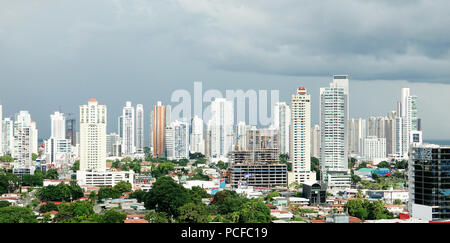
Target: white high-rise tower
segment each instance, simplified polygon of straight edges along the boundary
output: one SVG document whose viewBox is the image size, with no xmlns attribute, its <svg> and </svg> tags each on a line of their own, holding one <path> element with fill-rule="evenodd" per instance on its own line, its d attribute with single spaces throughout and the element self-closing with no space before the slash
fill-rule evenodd
<svg viewBox="0 0 450 243">
<path fill-rule="evenodd" d="M 324 88 L 320 88 L 320 116 L 321 138 L 321 180 L 331 188 L 346 188 L 350 186 L 350 177 L 348 167 L 348 128 L 349 106 L 349 81 L 347 75 L 335 75 L 332 82 L 329 87 Z"/>
<path fill-rule="evenodd" d="M 65 139 L 65 118 L 64 114 L 57 111 L 54 114 L 50 115 L 51 121 L 51 137 L 59 139 Z"/>
<path fill-rule="evenodd" d="M 279 148 L 280 153 L 287 154 L 290 152 L 290 148 L 289 141 L 290 143 L 289 134 L 289 130 L 291 119 L 291 111 L 288 105 L 284 102 L 279 102 L 274 105 L 274 111 L 273 116 L 274 118 L 272 126 L 273 128 L 278 130 L 279 132 Z"/>
<path fill-rule="evenodd" d="M 203 120 L 196 115 L 195 114 L 191 120 L 191 124 L 190 143 L 190 152 L 192 153 L 196 153 L 196 152 L 200 153 L 205 154 L 205 145 L 203 135 Z"/>
<path fill-rule="evenodd" d="M 211 128 L 211 156 L 215 161 L 220 159 L 225 162 L 228 161 L 227 156 L 228 152 L 233 149 L 233 127 L 234 121 L 233 102 L 227 100 L 223 98 L 217 98 L 211 102 Z"/>
<path fill-rule="evenodd" d="M 292 161 L 292 168 L 294 176 L 294 181 L 302 184 L 314 182 L 316 178 L 315 173 L 311 173 L 311 164 L 310 149 L 311 143 L 310 139 L 311 119 L 311 99 L 305 88 L 301 87 L 297 89 L 296 95 L 293 95 L 291 101 L 291 121 L 290 132 L 292 136 L 290 138 L 290 157 Z"/>
<path fill-rule="evenodd" d="M 87 105 L 81 105 L 80 108 L 80 171 L 105 172 L 106 170 L 106 137 L 107 115 L 106 105 L 99 105 L 95 98 L 91 98 Z"/>
<path fill-rule="evenodd" d="M 136 153 L 143 154 L 144 152 L 144 111 L 143 106 L 142 104 L 138 104 L 136 107 Z"/>
<path fill-rule="evenodd" d="M 122 130 L 123 128 L 122 135 L 123 135 L 122 140 L 122 151 L 123 155 L 127 156 L 128 155 L 133 155 L 135 151 L 135 111 L 130 101 L 127 101 L 125 107 L 123 107 L 122 116 Z"/>
</svg>

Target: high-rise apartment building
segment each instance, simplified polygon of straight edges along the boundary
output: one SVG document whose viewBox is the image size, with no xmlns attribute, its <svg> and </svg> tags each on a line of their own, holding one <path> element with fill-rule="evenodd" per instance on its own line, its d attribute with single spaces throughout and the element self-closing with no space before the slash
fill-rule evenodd
<svg viewBox="0 0 450 243">
<path fill-rule="evenodd" d="M 360 140 L 362 140 L 362 152 L 361 156 L 365 159 L 371 161 L 375 161 L 378 159 L 382 159 L 386 158 L 386 139 L 384 138 L 379 138 L 375 136 L 370 136 Z"/>
<path fill-rule="evenodd" d="M 64 114 L 58 111 L 57 110 L 54 114 L 50 115 L 51 123 L 51 137 L 59 139 L 65 139 L 66 130 L 65 127 L 66 125 L 65 118 Z"/>
<path fill-rule="evenodd" d="M 115 133 L 111 133 L 106 136 L 106 144 L 107 150 L 106 148 L 107 154 L 107 156 L 121 156 L 121 140 L 119 135 Z"/>
<path fill-rule="evenodd" d="M 190 133 L 190 152 L 193 153 L 200 153 L 205 154 L 205 144 L 203 136 L 203 120 L 196 115 L 194 115 L 191 120 Z"/>
<path fill-rule="evenodd" d="M 361 118 L 355 119 L 356 118 L 351 118 L 348 123 L 348 132 L 349 130 L 348 135 L 349 135 L 348 139 L 349 143 L 349 153 L 351 154 L 360 155 L 361 153 L 361 140 L 365 138 L 367 133 L 366 132 L 366 120 Z"/>
<path fill-rule="evenodd" d="M 229 151 L 233 150 L 233 131 L 234 119 L 233 102 L 227 100 L 223 98 L 217 98 L 211 102 L 211 121 L 210 125 L 211 133 L 210 147 L 211 151 L 211 157 L 214 160 L 218 160 L 227 161 L 227 155 Z"/>
<path fill-rule="evenodd" d="M 299 87 L 295 95 L 292 95 L 291 102 L 290 142 L 290 158 L 292 162 L 292 170 L 295 181 L 302 184 L 313 182 L 316 178 L 315 173 L 311 172 L 311 163 L 310 150 L 311 142 L 310 138 L 311 134 L 310 130 L 311 126 L 311 99 L 305 88 Z"/>
<path fill-rule="evenodd" d="M 60 112 L 56 111 L 54 114 L 50 115 L 51 123 L 51 135 L 49 139 L 44 142 L 45 146 L 46 163 L 50 166 L 55 166 L 52 168 L 59 168 L 64 165 L 68 163 L 70 158 L 69 154 L 71 151 L 71 140 L 66 138 L 66 119 L 64 114 Z"/>
<path fill-rule="evenodd" d="M 350 186 L 350 177 L 348 167 L 348 128 L 349 106 L 349 81 L 347 75 L 335 75 L 332 82 L 329 87 L 324 88 L 320 88 L 320 116 L 321 138 L 321 158 L 320 162 L 321 172 L 321 180 L 328 185 L 329 188 L 346 188 Z"/>
<path fill-rule="evenodd" d="M 289 144 L 290 140 L 290 136 L 289 138 L 290 131 L 291 113 L 289 105 L 288 105 L 284 102 L 279 102 L 274 105 L 272 128 L 279 130 L 279 149 L 280 153 L 287 154 L 290 152 L 290 146 Z"/>
<path fill-rule="evenodd" d="M 13 149 L 14 164 L 13 173 L 21 177 L 25 174 L 34 174 L 34 170 L 32 166 L 32 159 L 33 147 L 34 142 L 33 142 L 35 134 L 33 133 L 33 129 L 35 129 L 35 126 L 33 126 L 30 114 L 26 111 L 20 111 L 16 116 L 14 123 L 14 151 Z"/>
<path fill-rule="evenodd" d="M 410 88 L 403 88 L 401 98 L 401 109 L 402 127 L 402 152 L 404 158 L 408 158 L 408 154 L 409 148 L 411 142 L 409 139 L 411 131 L 418 131 L 418 116 L 417 101 L 417 97 L 410 94 Z"/>
<path fill-rule="evenodd" d="M 123 137 L 122 138 L 122 154 L 125 156 L 130 156 L 134 154 L 135 150 L 135 110 L 130 101 L 127 101 L 125 107 L 123 107 L 122 114 L 122 124 L 123 122 L 122 129 L 122 133 Z"/>
<path fill-rule="evenodd" d="M 2 141 L 3 153 L 5 154 L 12 155 L 14 150 L 14 123 L 12 119 L 8 117 L 9 118 L 5 118 L 2 122 Z"/>
<path fill-rule="evenodd" d="M 170 114 L 165 114 L 170 111 L 165 109 L 171 106 L 163 106 L 161 101 L 156 102 L 158 104 L 153 107 L 152 124 L 152 134 L 153 152 L 153 156 L 160 158 L 165 157 L 165 130 L 166 124 L 170 124 L 169 120 Z"/>
<path fill-rule="evenodd" d="M 142 104 L 138 104 L 136 107 L 136 153 L 141 154 L 145 153 L 144 152 L 145 141 L 144 132 L 144 111 L 143 106 Z"/>
<path fill-rule="evenodd" d="M 107 116 L 107 110 L 106 105 L 99 105 L 95 98 L 91 98 L 87 105 L 81 105 L 80 108 L 80 171 L 101 172 L 106 172 L 106 138 Z"/>
<path fill-rule="evenodd" d="M 177 120 L 166 126 L 165 133 L 165 141 L 166 145 L 167 157 L 170 160 L 177 160 L 185 158 L 189 158 L 189 126 L 187 123 L 178 121 Z"/>
</svg>

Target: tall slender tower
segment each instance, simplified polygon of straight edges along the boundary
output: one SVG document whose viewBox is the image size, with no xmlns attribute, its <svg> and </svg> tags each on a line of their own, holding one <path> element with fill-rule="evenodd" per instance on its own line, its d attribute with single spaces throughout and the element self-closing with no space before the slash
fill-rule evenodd
<svg viewBox="0 0 450 243">
<path fill-rule="evenodd" d="M 217 98 L 211 102 L 211 157 L 215 159 L 220 159 L 227 162 L 227 156 L 229 151 L 233 150 L 233 129 L 234 119 L 233 102 L 227 100 L 223 98 Z"/>
<path fill-rule="evenodd" d="M 196 115 L 195 114 L 191 120 L 190 145 L 190 149 L 191 153 L 195 153 L 196 152 L 200 153 L 205 154 L 205 145 L 203 135 L 203 120 Z"/>
<path fill-rule="evenodd" d="M 95 98 L 91 98 L 87 105 L 81 105 L 80 108 L 80 171 L 102 172 L 106 172 L 106 138 L 107 116 L 107 110 L 106 105 L 99 105 Z"/>
<path fill-rule="evenodd" d="M 20 111 L 16 116 L 14 123 L 14 147 L 13 156 L 15 160 L 13 172 L 20 177 L 24 174 L 35 174 L 31 165 L 32 161 L 33 145 L 34 136 L 32 120 L 30 115 L 28 111 Z"/>
<path fill-rule="evenodd" d="M 153 108 L 153 115 L 152 130 L 153 140 L 152 138 L 153 146 L 153 156 L 156 157 L 160 158 L 165 157 L 165 141 L 164 143 L 165 137 L 166 115 L 166 106 L 163 106 L 161 101 L 158 101 L 156 105 Z"/>
<path fill-rule="evenodd" d="M 290 157 L 292 161 L 292 169 L 294 173 L 294 180 L 299 183 L 310 183 L 316 180 L 315 173 L 311 173 L 311 164 L 310 149 L 311 143 L 310 139 L 311 133 L 310 134 L 311 124 L 311 99 L 305 88 L 299 87 L 295 95 L 292 96 L 291 103 L 291 124 L 290 128 L 292 133 L 290 144 Z"/>
<path fill-rule="evenodd" d="M 68 139 L 71 141 L 71 145 L 74 146 L 76 146 L 78 142 L 77 140 L 76 123 L 76 119 L 72 117 L 72 115 L 73 114 L 69 113 L 67 118 L 66 119 L 66 139 Z"/>
<path fill-rule="evenodd" d="M 335 75 L 332 82 L 329 87 L 324 88 L 320 88 L 320 116 L 321 138 L 321 180 L 331 188 L 345 188 L 350 186 L 350 177 L 348 169 L 348 128 L 349 106 L 349 81 L 347 75 Z"/>
<path fill-rule="evenodd" d="M 64 114 L 57 111 L 54 114 L 50 115 L 51 121 L 51 137 L 58 139 L 65 139 L 65 134 L 66 132 L 65 127 L 66 123 L 65 122 L 65 118 Z"/>
<path fill-rule="evenodd" d="M 136 107 L 136 153 L 143 154 L 144 152 L 144 111 L 143 106 L 142 104 L 138 104 Z"/>
<path fill-rule="evenodd" d="M 287 154 L 290 152 L 290 147 L 289 143 L 290 141 L 289 134 L 289 130 L 291 119 L 291 111 L 288 105 L 284 102 L 279 102 L 274 105 L 274 118 L 272 126 L 274 128 L 279 130 L 279 147 L 280 153 Z"/>
<path fill-rule="evenodd" d="M 410 135 L 412 131 L 418 131 L 418 123 L 417 96 L 410 95 L 410 88 L 402 88 L 401 103 L 401 112 L 400 112 L 402 120 L 402 154 L 404 158 L 408 158 L 408 153 L 411 142 L 410 139 Z"/>
<path fill-rule="evenodd" d="M 125 107 L 123 107 L 122 116 L 122 135 L 123 133 L 122 142 L 122 151 L 123 155 L 127 156 L 128 155 L 133 155 L 135 151 L 135 110 L 130 101 L 127 101 Z"/>
</svg>

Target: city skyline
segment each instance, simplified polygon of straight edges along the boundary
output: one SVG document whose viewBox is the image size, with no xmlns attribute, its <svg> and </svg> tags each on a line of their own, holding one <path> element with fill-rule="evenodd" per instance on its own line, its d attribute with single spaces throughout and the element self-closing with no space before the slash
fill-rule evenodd
<svg viewBox="0 0 450 243">
<path fill-rule="evenodd" d="M 338 73 L 349 73 L 351 82 L 350 117 L 365 117 L 383 115 L 390 110 L 394 111 L 399 89 L 407 87 L 418 96 L 422 117 L 435 117 L 424 121 L 425 139 L 447 139 L 450 135 L 449 113 L 440 112 L 439 106 L 450 103 L 450 77 L 446 24 L 450 20 L 446 10 L 450 3 L 446 1 L 405 1 L 393 3 L 385 1 L 325 1 L 301 4 L 297 1 L 203 1 L 188 4 L 182 0 L 156 2 L 128 1 L 102 1 L 94 3 L 90 1 L 60 1 L 56 4 L 33 3 L 33 12 L 26 1 L 7 2 L 0 11 L 0 78 L 2 85 L 0 100 L 6 117 L 20 110 L 29 110 L 44 138 L 50 134 L 50 127 L 46 123 L 48 115 L 59 109 L 63 112 L 77 114 L 77 105 L 94 96 L 110 106 L 109 121 L 116 118 L 126 100 L 149 107 L 159 100 L 170 105 L 170 94 L 176 89 L 192 90 L 192 83 L 198 80 L 204 82 L 204 89 L 255 89 L 280 89 L 280 101 L 289 101 L 292 89 L 303 85 L 312 95 L 312 124 L 318 124 L 318 89 L 328 84 L 330 75 Z M 122 89 L 124 83 L 128 88 Z"/>
</svg>

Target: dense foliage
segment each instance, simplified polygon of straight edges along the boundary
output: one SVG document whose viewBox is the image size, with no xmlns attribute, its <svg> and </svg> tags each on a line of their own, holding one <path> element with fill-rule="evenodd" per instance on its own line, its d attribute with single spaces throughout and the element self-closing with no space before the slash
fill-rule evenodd
<svg viewBox="0 0 450 243">
<path fill-rule="evenodd" d="M 81 188 L 75 181 L 71 181 L 69 185 L 62 183 L 59 184 L 55 186 L 56 185 L 51 185 L 38 189 L 36 196 L 42 201 L 65 201 L 76 200 L 82 197 L 83 197 L 84 194 Z"/>
<path fill-rule="evenodd" d="M 388 219 L 393 218 L 393 215 L 388 210 L 384 208 L 384 204 L 380 201 L 376 201 L 372 202 L 365 200 L 356 199 L 354 200 L 350 200 L 344 205 L 345 210 L 348 210 L 349 215 L 356 217 L 362 220 Z"/>
</svg>

